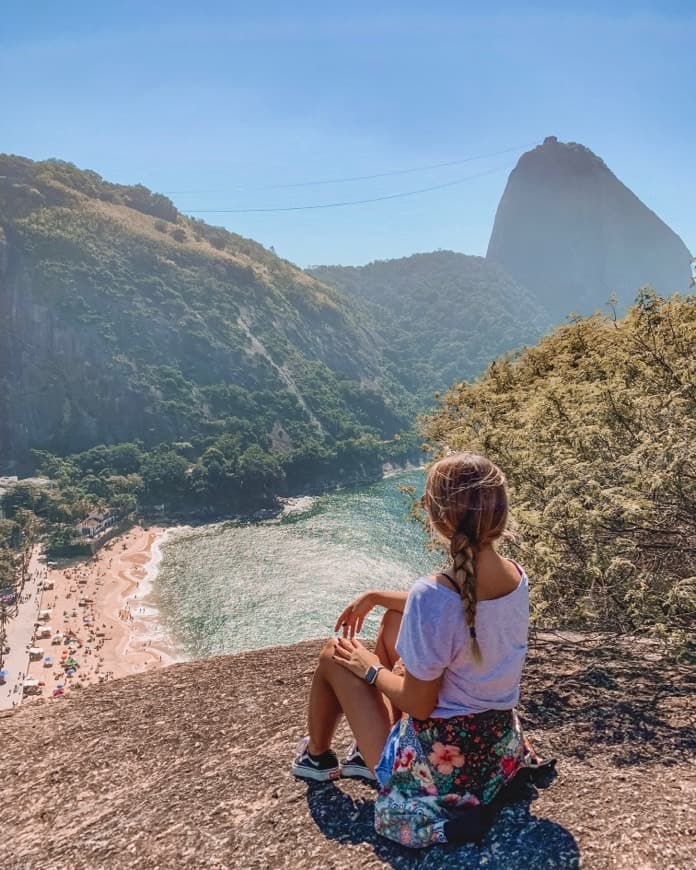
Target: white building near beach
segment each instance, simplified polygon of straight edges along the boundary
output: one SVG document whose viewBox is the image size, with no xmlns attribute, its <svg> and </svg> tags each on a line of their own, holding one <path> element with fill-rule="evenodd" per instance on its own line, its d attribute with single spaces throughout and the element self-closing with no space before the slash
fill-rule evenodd
<svg viewBox="0 0 696 870">
<path fill-rule="evenodd" d="M 97 537 L 117 522 L 119 518 L 118 514 L 108 509 L 103 511 L 96 511 L 91 513 L 77 524 L 77 529 L 81 536 L 91 538 Z"/>
</svg>

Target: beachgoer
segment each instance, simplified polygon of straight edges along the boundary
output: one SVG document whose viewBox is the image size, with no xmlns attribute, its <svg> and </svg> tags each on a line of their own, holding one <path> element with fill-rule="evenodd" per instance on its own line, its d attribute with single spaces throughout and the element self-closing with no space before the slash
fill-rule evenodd
<svg viewBox="0 0 696 870">
<path fill-rule="evenodd" d="M 472 453 L 448 455 L 430 467 L 422 503 L 434 535 L 449 551 L 449 564 L 441 573 L 417 579 L 410 591 L 370 591 L 356 597 L 341 614 L 334 629 L 343 636 L 330 639 L 322 650 L 309 695 L 308 736 L 302 741 L 292 767 L 293 774 L 304 779 L 324 781 L 347 775 L 379 780 L 379 792 L 375 805 L 375 828 L 380 834 L 413 848 L 480 838 L 495 798 L 527 764 L 539 764 L 523 736 L 515 710 L 526 651 L 529 615 L 528 579 L 521 567 L 497 553 L 496 544 L 507 533 L 508 505 L 504 474 L 490 460 Z M 373 653 L 356 639 L 370 610 L 377 605 L 385 608 Z M 345 714 L 355 739 L 341 765 L 331 745 L 341 715 Z"/>
</svg>

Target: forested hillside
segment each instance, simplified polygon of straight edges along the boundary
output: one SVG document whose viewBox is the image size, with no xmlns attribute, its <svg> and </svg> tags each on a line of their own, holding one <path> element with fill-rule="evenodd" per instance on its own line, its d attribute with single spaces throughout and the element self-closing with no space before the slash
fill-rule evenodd
<svg viewBox="0 0 696 870">
<path fill-rule="evenodd" d="M 383 338 L 385 360 L 392 375 L 427 403 L 431 400 L 433 390 L 446 388 L 456 381 L 477 376 L 496 355 L 538 340 L 551 324 L 548 315 L 530 292 L 515 282 L 501 267 L 482 258 L 448 251 L 438 251 L 394 260 L 373 262 L 363 267 L 321 266 L 309 271 L 313 276 L 340 289 L 352 297 L 365 301 L 370 309 L 375 328 Z"/>
<path fill-rule="evenodd" d="M 446 395 L 439 410 L 427 422 L 426 433 L 436 449 L 479 449 L 498 462 L 508 475 L 520 537 L 513 549 L 535 579 L 532 595 L 536 617 L 544 623 L 659 632 L 688 637 L 696 607 L 696 296 L 664 298 L 644 291 L 624 319 L 596 316 L 565 325 L 513 359 L 492 362 L 481 382 L 461 384 Z"/>
<path fill-rule="evenodd" d="M 376 475 L 384 458 L 405 458 L 412 446 L 407 438 L 393 438 L 411 426 L 417 405 L 382 365 L 380 339 L 358 305 L 247 239 L 181 216 L 169 200 L 142 187 L 119 186 L 60 161 L 37 162 L 3 155 L 0 159 L 0 474 L 32 469 L 32 447 L 65 457 L 101 445 L 137 442 L 118 457 L 90 455 L 70 467 L 102 477 L 101 495 L 113 495 L 103 476 L 137 474 L 149 478 L 148 499 L 210 506 L 259 503 L 276 493 L 318 483 Z"/>
</svg>

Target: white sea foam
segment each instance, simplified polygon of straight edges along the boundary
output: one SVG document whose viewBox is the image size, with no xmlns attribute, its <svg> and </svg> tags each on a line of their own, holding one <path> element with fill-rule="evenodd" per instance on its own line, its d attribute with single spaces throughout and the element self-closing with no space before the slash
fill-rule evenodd
<svg viewBox="0 0 696 870">
<path fill-rule="evenodd" d="M 134 618 L 134 638 L 139 643 L 148 642 L 166 647 L 172 660 L 177 661 L 185 660 L 185 656 L 178 651 L 165 626 L 163 618 L 157 603 L 155 586 L 163 557 L 162 546 L 179 531 L 180 527 L 173 527 L 158 535 L 153 542 L 147 562 L 143 565 L 144 575 L 139 581 L 137 596 L 130 605 Z"/>
<path fill-rule="evenodd" d="M 420 488 L 423 483 L 423 472 L 415 471 L 365 487 L 288 500 L 282 518 L 269 521 L 213 524 L 186 530 L 174 529 L 168 538 L 156 585 L 156 596 L 169 631 L 192 659 L 330 635 L 338 614 L 355 595 L 369 588 L 407 588 L 416 576 L 434 569 L 441 557 L 426 551 L 423 529 L 409 518 L 409 501 L 398 489 L 401 482 Z M 380 614 L 371 612 L 365 626 L 367 636 L 375 635 Z"/>
</svg>

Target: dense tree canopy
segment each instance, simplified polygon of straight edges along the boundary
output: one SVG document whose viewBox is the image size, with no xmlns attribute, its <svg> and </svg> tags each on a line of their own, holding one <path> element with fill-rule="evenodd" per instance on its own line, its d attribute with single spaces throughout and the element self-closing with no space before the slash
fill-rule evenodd
<svg viewBox="0 0 696 870">
<path fill-rule="evenodd" d="M 569 323 L 515 357 L 496 360 L 477 384 L 462 383 L 446 395 L 439 410 L 424 424 L 427 435 L 437 450 L 476 449 L 499 463 L 508 476 L 520 538 L 515 548 L 533 579 L 533 601 L 536 618 L 547 624 L 592 625 L 627 630 L 686 632 L 696 613 L 696 297 L 663 298 L 644 290 L 625 318 L 618 320 L 597 316 Z"/>
<path fill-rule="evenodd" d="M 369 306 L 375 328 L 383 338 L 385 363 L 396 380 L 419 397 L 422 404 L 431 405 L 433 391 L 448 388 L 456 381 L 477 376 L 495 356 L 537 340 L 551 323 L 551 319 L 531 292 L 514 281 L 503 268 L 483 258 L 449 251 L 437 251 L 386 261 L 376 261 L 361 267 L 322 266 L 313 268 L 310 273 Z"/>
<path fill-rule="evenodd" d="M 147 478 L 140 496 L 183 506 L 193 498 L 200 505 L 235 507 L 240 490 L 280 494 L 284 487 L 313 487 L 323 480 L 310 463 L 291 460 L 310 445 L 318 464 L 353 442 L 362 449 L 367 435 L 376 446 L 371 466 L 404 447 L 392 437 L 412 427 L 418 403 L 387 368 L 367 311 L 339 291 L 311 277 L 252 241 L 180 214 L 167 199 L 139 186 L 114 185 L 62 161 L 37 162 L 0 154 L 0 258 L 4 264 L 2 293 L 12 306 L 13 318 L 0 318 L 0 472 L 33 472 L 31 450 L 42 450 L 46 473 L 69 478 L 100 499 L 108 499 L 115 486 L 107 477 L 137 474 Z M 256 450 L 265 453 L 263 487 L 247 486 Z M 157 485 L 162 450 L 169 451 L 171 468 L 182 458 L 178 485 L 168 472 Z M 201 459 L 209 448 L 222 449 L 222 467 Z M 236 441 L 234 456 L 217 442 L 227 437 Z M 292 466 L 290 475 L 276 465 Z M 244 451 L 255 448 L 243 463 Z"/>
</svg>

